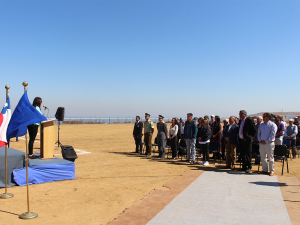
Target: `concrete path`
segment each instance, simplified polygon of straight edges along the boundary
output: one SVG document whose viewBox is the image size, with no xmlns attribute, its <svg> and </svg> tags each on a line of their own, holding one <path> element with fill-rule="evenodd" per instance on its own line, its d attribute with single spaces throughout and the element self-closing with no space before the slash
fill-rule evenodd
<svg viewBox="0 0 300 225">
<path fill-rule="evenodd" d="M 241 174 L 209 171 L 205 172 L 194 181 L 151 220 L 147 223 L 150 225 L 167 224 L 221 224 L 252 224 L 282 224 L 291 224 L 291 222 L 281 192 L 276 175 L 272 177 L 266 175 L 250 174 Z"/>
</svg>

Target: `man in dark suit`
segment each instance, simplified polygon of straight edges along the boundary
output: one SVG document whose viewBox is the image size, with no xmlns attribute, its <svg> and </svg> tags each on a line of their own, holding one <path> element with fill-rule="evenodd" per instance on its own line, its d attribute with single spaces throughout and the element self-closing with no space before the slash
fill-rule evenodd
<svg viewBox="0 0 300 225">
<path fill-rule="evenodd" d="M 143 128 L 143 124 L 144 123 L 140 122 L 140 117 L 138 116 L 136 116 L 136 121 L 134 127 L 133 134 L 134 140 L 135 138 L 136 149 L 136 153 L 138 153 L 142 154 L 142 146 L 141 142 L 143 134 L 142 133 Z"/>
<path fill-rule="evenodd" d="M 223 136 L 225 140 L 226 156 L 226 168 L 229 169 L 227 168 L 235 169 L 236 159 L 236 150 L 238 142 L 237 138 L 238 138 L 239 129 L 238 124 L 235 123 L 235 117 L 233 116 L 232 115 L 229 119 L 229 124 L 225 127 L 223 129 Z"/>
<path fill-rule="evenodd" d="M 244 110 L 240 110 L 239 114 L 240 118 L 239 125 L 239 146 L 243 167 L 242 165 L 242 170 L 246 171 L 246 173 L 250 173 L 252 168 L 252 141 L 254 136 L 256 132 L 254 121 L 251 118 L 247 117 L 247 112 Z"/>
</svg>

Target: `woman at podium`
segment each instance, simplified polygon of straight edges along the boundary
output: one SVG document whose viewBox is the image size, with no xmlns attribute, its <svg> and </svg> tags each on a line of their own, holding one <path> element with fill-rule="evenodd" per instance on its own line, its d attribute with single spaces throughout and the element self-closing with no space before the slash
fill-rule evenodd
<svg viewBox="0 0 300 225">
<path fill-rule="evenodd" d="M 32 159 L 36 158 L 38 158 L 33 155 L 33 146 L 36 136 L 37 136 L 38 128 L 40 124 L 41 123 L 37 123 L 30 125 L 26 128 L 28 128 L 29 136 L 29 142 L 28 147 L 29 151 L 29 155 L 28 157 Z M 33 105 L 36 109 L 38 111 L 42 114 L 41 110 L 42 100 L 40 97 L 36 97 L 33 102 Z"/>
</svg>

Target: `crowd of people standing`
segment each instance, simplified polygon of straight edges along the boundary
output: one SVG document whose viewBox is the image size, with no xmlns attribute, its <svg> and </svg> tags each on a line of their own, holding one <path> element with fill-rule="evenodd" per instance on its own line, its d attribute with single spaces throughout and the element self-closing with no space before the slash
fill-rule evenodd
<svg viewBox="0 0 300 225">
<path fill-rule="evenodd" d="M 200 149 L 204 159 L 199 164 L 205 166 L 209 166 L 209 150 L 211 142 L 219 142 L 222 150 L 221 158 L 226 159 L 226 168 L 234 170 L 237 159 L 237 149 L 240 154 L 240 159 L 242 162 L 242 170 L 247 173 L 251 173 L 252 165 L 252 144 L 259 144 L 260 155 L 263 170 L 259 173 L 267 173 L 274 176 L 274 151 L 275 145 L 283 145 L 283 138 L 290 141 L 290 145 L 292 149 L 292 156 L 296 158 L 296 140 L 298 133 L 298 129 L 300 125 L 298 117 L 294 119 L 290 119 L 288 125 L 284 122 L 282 117 L 273 115 L 269 113 L 264 113 L 263 116 L 253 117 L 247 116 L 246 110 L 239 110 L 239 117 L 231 116 L 221 122 L 219 116 L 211 115 L 210 120 L 207 115 L 202 118 L 193 117 L 193 113 L 187 113 L 187 121 L 173 117 L 168 130 L 167 124 L 163 121 L 164 117 L 160 114 L 158 123 L 156 124 L 157 132 L 156 142 L 158 146 L 159 158 L 165 158 L 165 150 L 167 142 L 172 151 L 172 159 L 176 160 L 178 156 L 178 148 L 181 142 L 185 142 L 187 157 L 186 161 L 191 164 L 195 164 L 196 146 Z M 144 134 L 144 142 L 146 149 L 145 156 L 151 156 L 152 142 L 152 138 L 154 131 L 154 124 L 150 119 L 150 114 L 146 113 L 144 123 L 141 122 L 139 116 L 136 117 L 136 122 L 134 126 L 133 135 L 136 145 L 136 153 L 142 154 L 142 137 Z M 269 167 L 267 162 L 269 159 Z"/>
</svg>

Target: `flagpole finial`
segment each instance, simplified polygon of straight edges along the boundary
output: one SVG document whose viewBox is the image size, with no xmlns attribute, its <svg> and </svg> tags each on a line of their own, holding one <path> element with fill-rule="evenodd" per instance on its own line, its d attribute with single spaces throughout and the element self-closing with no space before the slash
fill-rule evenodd
<svg viewBox="0 0 300 225">
<path fill-rule="evenodd" d="M 28 86 L 28 82 L 25 81 L 22 83 L 24 87 Z"/>
<path fill-rule="evenodd" d="M 10 87 L 11 86 L 7 85 L 6 84 L 5 89 L 9 90 L 7 89 L 10 89 Z"/>
</svg>

